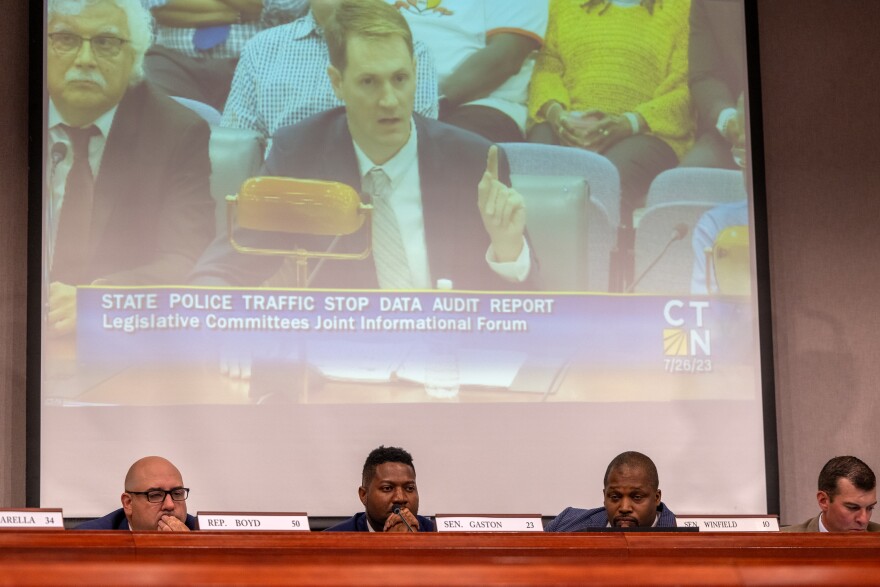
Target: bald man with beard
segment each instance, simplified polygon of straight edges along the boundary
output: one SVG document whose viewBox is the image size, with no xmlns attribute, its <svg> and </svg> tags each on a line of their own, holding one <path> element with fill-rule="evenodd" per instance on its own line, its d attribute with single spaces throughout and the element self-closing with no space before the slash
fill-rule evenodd
<svg viewBox="0 0 880 587">
<path fill-rule="evenodd" d="M 160 531 L 183 532 L 197 529 L 195 518 L 187 514 L 186 501 L 189 489 L 184 487 L 180 471 L 169 460 L 156 456 L 149 456 L 138 460 L 130 468 L 125 479 L 124 491 L 121 495 L 121 502 L 123 507 L 105 516 L 79 525 L 75 529 L 92 530 L 107 530 Z"/>
</svg>

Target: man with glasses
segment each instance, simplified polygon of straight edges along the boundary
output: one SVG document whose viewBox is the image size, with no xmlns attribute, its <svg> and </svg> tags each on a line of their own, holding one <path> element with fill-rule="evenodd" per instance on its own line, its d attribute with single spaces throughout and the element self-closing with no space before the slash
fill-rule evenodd
<svg viewBox="0 0 880 587">
<path fill-rule="evenodd" d="M 80 524 L 76 529 L 93 530 L 123 530 L 146 531 L 153 530 L 177 532 L 195 530 L 196 519 L 187 514 L 186 501 L 189 491 L 183 484 L 181 473 L 170 461 L 158 456 L 149 456 L 136 461 L 130 468 L 126 476 L 124 490 L 121 496 L 122 508 L 100 518 Z"/>
<path fill-rule="evenodd" d="M 152 39 L 150 14 L 135 0 L 49 0 L 46 43 L 47 133 L 45 140 L 47 211 L 48 328 L 53 336 L 74 331 L 76 316 L 76 285 L 115 285 L 180 284 L 213 235 L 214 207 L 209 188 L 208 126 L 203 120 L 142 81 L 144 55 Z"/>
</svg>

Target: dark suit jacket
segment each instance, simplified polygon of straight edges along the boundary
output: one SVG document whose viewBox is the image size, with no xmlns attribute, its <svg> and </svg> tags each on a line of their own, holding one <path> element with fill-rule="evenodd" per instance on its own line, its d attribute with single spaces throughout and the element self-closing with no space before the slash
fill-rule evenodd
<svg viewBox="0 0 880 587">
<path fill-rule="evenodd" d="M 182 283 L 212 238 L 214 231 L 214 206 L 210 191 L 209 129 L 207 124 L 194 113 L 153 89 L 148 83 L 142 82 L 128 90 L 120 103 L 111 127 L 95 184 L 88 266 L 78 268 L 58 268 L 62 281 L 78 285 L 90 283 L 99 278 L 114 284 L 134 285 Z"/>
<path fill-rule="evenodd" d="M 340 523 L 324 530 L 330 532 L 369 532 L 367 519 L 365 512 L 361 512 Z M 428 518 L 416 514 L 419 524 L 419 532 L 431 532 L 435 531 L 434 523 Z"/>
<path fill-rule="evenodd" d="M 587 510 L 569 507 L 564 510 L 544 528 L 544 532 L 573 532 L 582 530 L 586 528 L 602 528 L 607 526 L 609 522 L 607 512 L 604 507 Z M 661 502 L 657 509 L 659 516 L 657 527 L 676 527 L 675 515 Z"/>
<path fill-rule="evenodd" d="M 800 524 L 780 528 L 782 532 L 802 533 L 809 532 L 820 532 L 819 525 L 819 515 Z M 880 524 L 873 522 L 869 522 L 867 529 L 868 532 L 880 532 Z"/>
<path fill-rule="evenodd" d="M 81 523 L 73 529 L 77 530 L 130 530 L 129 524 L 123 509 L 121 508 L 100 518 Z M 197 530 L 196 519 L 187 513 L 185 525 L 191 530 Z"/>
<path fill-rule="evenodd" d="M 519 289 L 516 285 L 503 280 L 488 267 L 484 256 L 491 242 L 481 220 L 477 204 L 477 186 L 485 170 L 487 153 L 491 143 L 482 137 L 442 123 L 414 115 L 418 137 L 418 153 L 426 242 L 432 280 L 449 277 L 456 289 Z M 361 179 L 344 108 L 337 108 L 319 114 L 277 132 L 263 171 L 264 175 L 338 181 L 360 190 Z M 280 267 L 281 259 L 235 253 L 224 234 L 212 244 L 194 272 L 193 281 L 200 284 L 259 285 Z M 333 261 L 324 263 L 312 287 L 345 288 L 378 288 L 373 259 L 363 261 Z M 248 232 L 240 229 L 236 234 L 237 241 L 252 246 L 293 248 L 294 243 L 313 250 L 326 250 L 331 238 Z M 367 242 L 367 230 L 362 230 L 340 240 L 337 251 L 363 251 Z M 509 165 L 502 151 L 499 158 L 499 179 L 509 186 Z"/>
</svg>

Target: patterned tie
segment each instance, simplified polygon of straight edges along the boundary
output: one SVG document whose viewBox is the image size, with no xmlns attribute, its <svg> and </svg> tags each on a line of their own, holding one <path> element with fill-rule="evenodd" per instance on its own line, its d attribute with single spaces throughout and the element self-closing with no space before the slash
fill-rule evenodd
<svg viewBox="0 0 880 587">
<path fill-rule="evenodd" d="M 372 223 L 372 247 L 379 285 L 383 289 L 412 289 L 414 285 L 411 271 L 407 259 L 398 222 L 389 200 L 391 195 L 391 182 L 387 174 L 381 168 L 372 168 L 363 180 L 363 191 L 370 196 L 374 207 Z"/>
<path fill-rule="evenodd" d="M 67 175 L 54 249 L 52 280 L 70 284 L 83 284 L 88 263 L 88 252 L 93 202 L 94 180 L 89 158 L 89 147 L 91 138 L 100 134 L 99 129 L 94 125 L 84 128 L 74 128 L 62 125 L 72 143 L 73 163 Z"/>
<path fill-rule="evenodd" d="M 220 25 L 207 27 L 198 28 L 194 31 L 193 38 L 193 44 L 195 48 L 200 51 L 207 51 L 221 44 L 226 41 L 230 33 L 230 25 Z"/>
</svg>

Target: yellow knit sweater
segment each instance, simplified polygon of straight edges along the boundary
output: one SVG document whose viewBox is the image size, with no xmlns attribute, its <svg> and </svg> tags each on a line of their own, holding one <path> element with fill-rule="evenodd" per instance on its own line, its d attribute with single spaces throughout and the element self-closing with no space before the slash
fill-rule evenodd
<svg viewBox="0 0 880 587">
<path fill-rule="evenodd" d="M 648 123 L 652 134 L 667 142 L 680 158 L 692 145 L 694 118 L 691 113 L 688 80 L 688 45 L 690 0 L 663 0 L 656 4 L 653 16 L 643 6 L 623 7 L 612 5 L 600 16 L 600 7 L 588 12 L 580 6 L 584 0 L 551 0 L 548 28 L 544 46 L 539 55 L 529 90 L 529 112 L 532 123 L 544 121 L 537 114 L 548 101 L 555 100 L 571 111 L 597 109 L 609 114 L 640 113 Z"/>
</svg>

